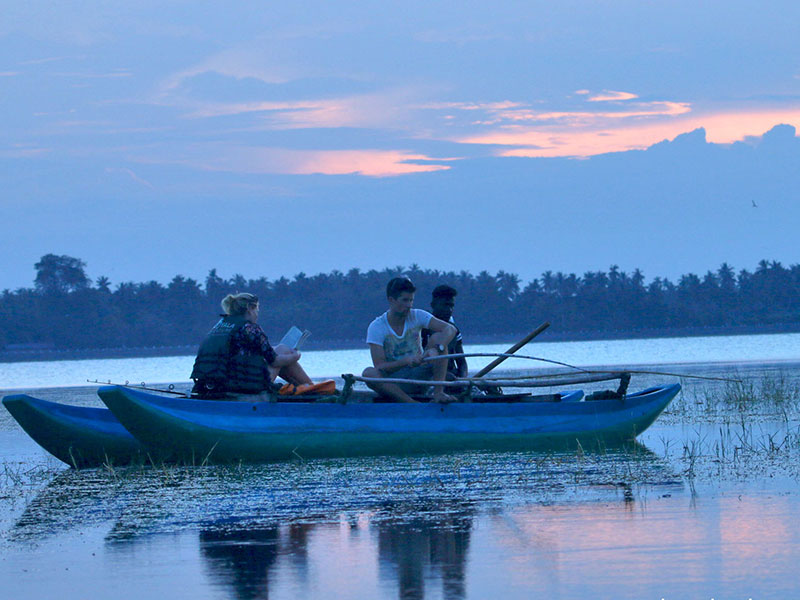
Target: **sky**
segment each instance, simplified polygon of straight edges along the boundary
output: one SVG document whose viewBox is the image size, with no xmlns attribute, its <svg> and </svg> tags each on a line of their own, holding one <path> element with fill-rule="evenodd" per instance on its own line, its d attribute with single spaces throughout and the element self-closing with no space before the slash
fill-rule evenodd
<svg viewBox="0 0 800 600">
<path fill-rule="evenodd" d="M 50 252 L 84 259 L 90 277 L 109 276 L 112 282 L 168 280 L 178 273 L 202 280 L 212 267 L 222 276 L 273 277 L 416 264 L 429 269 L 515 272 L 527 281 L 547 270 L 582 273 L 618 265 L 624 270 L 642 269 L 648 278 L 716 269 L 723 261 L 751 270 L 760 259 L 798 263 L 795 229 L 800 222 L 800 145 L 794 127 L 800 127 L 800 2 L 784 0 L 761 4 L 740 0 L 715 1 L 409 2 L 199 2 L 32 1 L 4 4 L 0 30 L 0 290 L 32 285 L 37 259 Z"/>
</svg>

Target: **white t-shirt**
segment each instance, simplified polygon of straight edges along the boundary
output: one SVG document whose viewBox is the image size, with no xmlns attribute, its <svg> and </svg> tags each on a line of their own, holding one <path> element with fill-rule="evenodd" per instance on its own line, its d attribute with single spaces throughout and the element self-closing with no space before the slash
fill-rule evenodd
<svg viewBox="0 0 800 600">
<path fill-rule="evenodd" d="M 391 362 L 408 356 L 422 353 L 421 330 L 428 327 L 433 315 L 427 311 L 412 308 L 405 320 L 403 334 L 399 337 L 391 327 L 388 321 L 388 312 L 374 319 L 368 328 L 366 340 L 367 344 L 375 344 L 383 347 L 387 361 Z"/>
</svg>

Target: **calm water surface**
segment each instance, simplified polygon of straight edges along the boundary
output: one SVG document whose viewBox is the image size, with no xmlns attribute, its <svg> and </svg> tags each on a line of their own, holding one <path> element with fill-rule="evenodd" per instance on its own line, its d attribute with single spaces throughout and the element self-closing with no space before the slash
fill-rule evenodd
<svg viewBox="0 0 800 600">
<path fill-rule="evenodd" d="M 791 352 L 763 361 L 770 347 L 791 348 L 798 336 L 701 337 L 699 351 L 685 338 L 672 347 L 664 340 L 536 345 L 529 352 L 583 365 L 670 363 L 669 370 L 715 376 L 736 373 L 744 385 L 683 379 L 684 392 L 635 445 L 598 454 L 568 453 L 470 453 L 404 458 L 393 457 L 305 461 L 274 465 L 191 468 L 174 467 L 71 471 L 41 451 L 4 412 L 0 413 L 0 597 L 119 598 L 186 597 L 224 599 L 287 598 L 527 598 L 542 595 L 554 598 L 752 599 L 798 597 L 797 566 L 800 562 L 800 396 L 800 358 Z M 33 395 L 83 405 L 98 404 L 92 388 L 40 389 Z M 16 387 L 26 387 L 29 365 L 3 365 Z M 632 390 L 666 380 L 662 376 L 635 378 Z M 632 359 L 624 343 L 637 344 L 652 351 Z M 715 361 L 692 360 L 715 347 L 721 350 Z M 72 373 L 73 366 L 45 363 L 55 372 Z M 314 368 L 314 375 L 335 374 L 338 369 Z M 137 366 L 150 359 L 137 359 L 119 362 Z M 79 384 L 70 378 L 57 385 Z"/>
<path fill-rule="evenodd" d="M 625 366 L 657 364 L 800 361 L 800 334 L 786 334 L 669 338 L 568 342 L 533 342 L 524 348 L 521 353 L 581 366 Z M 141 383 L 178 382 L 187 381 L 195 356 L 143 358 L 78 360 L 41 362 L 0 363 L 0 390 L 64 386 L 84 386 L 88 380 Z M 309 351 L 303 354 L 302 363 L 312 377 L 337 377 L 344 373 L 361 373 L 369 364 L 369 353 L 365 350 Z M 517 370 L 550 367 L 547 363 L 510 358 L 504 364 L 504 369 Z M 510 344 L 466 345 L 465 351 L 477 353 L 503 353 Z M 493 358 L 470 358 L 470 369 L 476 371 L 490 362 Z"/>
</svg>

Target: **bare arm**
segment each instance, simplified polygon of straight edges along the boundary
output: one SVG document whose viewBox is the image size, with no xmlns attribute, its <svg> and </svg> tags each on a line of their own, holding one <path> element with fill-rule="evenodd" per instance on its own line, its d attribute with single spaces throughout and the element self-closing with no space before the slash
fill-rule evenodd
<svg viewBox="0 0 800 600">
<path fill-rule="evenodd" d="M 432 348 L 439 344 L 447 346 L 457 334 L 457 329 L 451 324 L 434 317 L 432 317 L 427 327 L 434 332 L 430 337 L 428 343 L 428 348 Z"/>
</svg>

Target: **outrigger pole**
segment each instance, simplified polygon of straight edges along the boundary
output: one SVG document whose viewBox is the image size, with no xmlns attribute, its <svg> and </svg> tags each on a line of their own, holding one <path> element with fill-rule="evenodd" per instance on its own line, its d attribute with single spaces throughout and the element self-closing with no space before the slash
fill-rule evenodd
<svg viewBox="0 0 800 600">
<path fill-rule="evenodd" d="M 524 382 L 516 380 L 492 380 L 491 384 L 496 386 L 528 388 L 535 387 L 551 387 L 604 381 L 619 380 L 620 384 L 613 397 L 621 399 L 625 397 L 630 379 L 630 374 L 623 372 L 610 373 L 588 374 L 570 377 L 558 376 L 554 379 L 532 382 Z M 343 404 L 347 402 L 356 382 L 371 383 L 385 383 L 408 384 L 426 386 L 453 387 L 465 387 L 468 397 L 472 397 L 471 390 L 477 383 L 489 383 L 483 378 L 467 378 L 454 381 L 411 380 L 396 378 L 367 378 L 350 374 L 342 374 L 344 385 L 338 401 Z"/>
<path fill-rule="evenodd" d="M 370 383 L 390 383 L 448 387 L 466 387 L 481 383 L 490 383 L 495 386 L 508 387 L 548 387 L 616 380 L 625 378 L 625 372 L 602 372 L 597 374 L 569 377 L 556 377 L 552 379 L 532 382 L 525 382 L 518 380 L 506 379 L 487 380 L 482 378 L 464 378 L 453 381 L 419 380 L 395 378 L 367 378 L 350 374 L 341 374 L 347 384 L 348 381 Z"/>
</svg>

